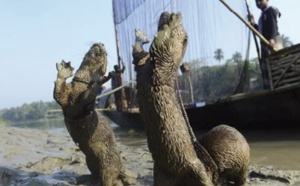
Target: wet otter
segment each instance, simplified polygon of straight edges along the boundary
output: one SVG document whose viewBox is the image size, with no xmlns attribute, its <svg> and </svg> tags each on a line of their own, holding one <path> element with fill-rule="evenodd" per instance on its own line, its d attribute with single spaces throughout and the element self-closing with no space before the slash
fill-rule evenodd
<svg viewBox="0 0 300 186">
<path fill-rule="evenodd" d="M 110 186 L 118 182 L 122 167 L 122 164 L 119 151 L 117 149 L 115 139 L 113 132 L 108 125 L 106 118 L 100 113 L 95 110 L 95 101 L 97 93 L 103 83 L 109 79 L 103 75 L 106 73 L 107 59 L 107 55 L 104 45 L 100 43 L 96 43 L 89 49 L 84 58 L 71 83 L 66 83 L 66 79 L 72 76 L 73 66 L 72 68 L 70 62 L 67 63 L 63 61 L 56 64 L 58 72 L 53 95 L 55 100 L 61 105 L 63 112 L 66 126 L 72 138 L 86 157 L 86 162 L 92 176 L 93 181 L 99 185 Z"/>
<path fill-rule="evenodd" d="M 150 56 L 151 60 L 141 66 L 137 66 L 137 79 L 138 99 L 141 116 L 144 122 L 147 135 L 148 146 L 154 160 L 154 185 L 172 186 L 177 185 L 185 185 L 187 182 L 190 185 L 213 185 L 209 176 L 206 172 L 204 165 L 198 158 L 193 146 L 183 117 L 175 96 L 173 87 L 176 76 L 177 67 L 181 61 L 185 50 L 187 39 L 187 35 L 181 23 L 181 14 L 170 14 L 167 23 L 161 29 L 152 43 L 150 51 Z"/>
<path fill-rule="evenodd" d="M 250 148 L 245 138 L 239 131 L 234 128 L 227 125 L 218 125 L 202 136 L 199 140 L 200 144 L 204 147 L 214 161 L 218 168 L 217 172 L 219 176 L 219 183 L 230 182 L 234 182 L 234 185 L 239 186 L 246 184 L 246 179 L 248 175 L 248 168 L 250 161 Z"/>
<path fill-rule="evenodd" d="M 133 49 L 132 52 L 133 62 L 132 62 L 135 66 L 139 66 L 145 64 L 149 58 L 150 57 L 148 52 L 145 52 L 143 45 L 149 43 L 148 36 L 143 32 L 139 29 L 135 29 L 135 42 L 133 46 L 132 45 Z"/>
<path fill-rule="evenodd" d="M 194 146 L 190 132 L 177 101 L 174 90 L 175 81 L 179 65 L 183 57 L 187 43 L 187 35 L 181 23 L 181 15 L 164 12 L 160 18 L 158 26 L 158 32 L 150 48 L 150 58 L 144 63 L 135 62 L 137 71 L 137 77 L 138 99 L 142 118 L 144 122 L 147 134 L 149 150 L 151 151 L 154 161 L 154 179 L 155 185 L 219 185 L 223 183 L 223 180 L 234 181 L 236 185 L 241 185 L 245 183 L 249 160 L 249 147 L 244 137 L 235 129 L 225 125 L 221 125 L 213 129 L 202 137 L 197 146 Z"/>
</svg>

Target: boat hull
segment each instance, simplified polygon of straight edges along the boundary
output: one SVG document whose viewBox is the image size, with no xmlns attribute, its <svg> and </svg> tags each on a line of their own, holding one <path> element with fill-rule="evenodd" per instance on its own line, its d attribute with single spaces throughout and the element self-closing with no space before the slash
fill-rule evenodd
<svg viewBox="0 0 300 186">
<path fill-rule="evenodd" d="M 300 86 L 289 88 L 273 91 L 264 91 L 252 93 L 235 95 L 224 99 L 222 99 L 217 102 L 200 107 L 188 108 L 186 110 L 189 121 L 194 130 L 209 129 L 218 125 L 219 124 L 226 124 L 241 129 L 266 129 L 283 128 L 300 127 Z M 133 113 L 113 111 L 104 111 L 105 115 L 122 128 L 135 128 L 140 129 L 144 127 L 142 121 L 138 112 Z"/>
<path fill-rule="evenodd" d="M 266 91 L 243 95 L 239 95 L 233 96 L 219 102 L 201 107 L 188 109 L 187 113 L 192 127 L 194 129 L 211 128 L 219 124 L 226 124 L 241 129 L 268 129 L 281 128 L 300 127 L 300 87 L 295 87 L 295 88 L 273 91 Z"/>
<path fill-rule="evenodd" d="M 139 112 L 122 112 L 114 110 L 110 111 L 108 110 L 106 111 L 102 111 L 104 115 L 116 124 L 121 127 L 127 129 L 143 129 L 144 127 L 141 117 Z"/>
</svg>

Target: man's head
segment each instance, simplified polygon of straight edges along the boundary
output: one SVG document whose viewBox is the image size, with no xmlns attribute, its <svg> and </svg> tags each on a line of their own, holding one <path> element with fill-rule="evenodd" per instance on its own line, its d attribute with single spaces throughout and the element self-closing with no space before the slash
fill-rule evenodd
<svg viewBox="0 0 300 186">
<path fill-rule="evenodd" d="M 256 5 L 259 9 L 263 10 L 268 7 L 268 4 L 269 0 L 254 0 L 256 1 Z"/>
<path fill-rule="evenodd" d="M 114 65 L 114 70 L 116 71 L 120 69 L 119 65 Z"/>
</svg>

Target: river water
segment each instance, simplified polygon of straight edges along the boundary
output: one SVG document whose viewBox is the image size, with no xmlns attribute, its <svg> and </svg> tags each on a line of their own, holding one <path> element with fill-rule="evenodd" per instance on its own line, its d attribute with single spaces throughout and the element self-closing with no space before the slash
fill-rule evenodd
<svg viewBox="0 0 300 186">
<path fill-rule="evenodd" d="M 251 162 L 255 163 L 268 166 L 272 166 L 278 169 L 285 169 L 300 170 L 300 130 L 296 129 L 292 130 L 286 129 L 287 130 L 255 131 L 250 131 L 244 132 L 244 134 L 248 140 L 251 148 Z"/>
<path fill-rule="evenodd" d="M 261 130 L 241 131 L 246 138 L 251 148 L 251 163 L 255 164 L 259 164 L 265 166 L 273 167 L 277 169 L 290 170 L 300 170 L 300 129 L 295 129 L 291 130 L 285 129 L 287 130 Z M 127 146 L 132 146 L 144 148 L 147 147 L 147 143 L 145 133 L 144 131 L 139 131 L 127 129 L 121 129 L 115 124 L 110 121 L 111 126 L 114 130 L 117 141 L 118 141 Z M 33 122 L 18 124 L 18 127 L 33 128 L 50 131 L 54 130 L 59 131 L 66 132 L 66 129 L 62 119 L 56 120 L 47 120 L 40 122 Z M 207 131 L 197 131 L 196 135 L 201 135 Z"/>
</svg>

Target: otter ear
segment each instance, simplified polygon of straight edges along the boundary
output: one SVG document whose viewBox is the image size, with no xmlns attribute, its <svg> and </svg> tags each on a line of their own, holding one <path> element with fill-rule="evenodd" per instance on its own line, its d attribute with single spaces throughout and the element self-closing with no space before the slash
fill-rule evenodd
<svg viewBox="0 0 300 186">
<path fill-rule="evenodd" d="M 74 68 L 71 66 L 71 62 L 69 61 L 70 62 L 66 62 L 65 65 L 66 67 L 71 69 L 73 72 Z"/>
</svg>

